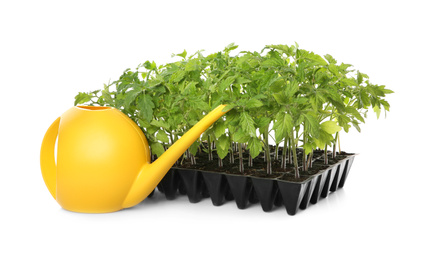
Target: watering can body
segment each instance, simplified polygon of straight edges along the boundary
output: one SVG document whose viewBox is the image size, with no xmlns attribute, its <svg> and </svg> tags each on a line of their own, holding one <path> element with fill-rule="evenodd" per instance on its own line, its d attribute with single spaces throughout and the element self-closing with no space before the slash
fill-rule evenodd
<svg viewBox="0 0 422 260">
<path fill-rule="evenodd" d="M 220 106 L 207 115 L 183 136 L 152 164 L 150 162 L 150 150 L 145 136 L 139 127 L 127 116 L 115 108 L 107 107 L 77 106 L 68 110 L 51 125 L 44 137 L 41 149 L 41 169 L 45 183 L 51 194 L 63 208 L 71 211 L 89 213 L 98 213 L 113 212 L 136 205 L 149 195 L 176 161 L 191 144 L 214 122 L 225 113 L 221 111 L 225 106 Z M 57 162 L 54 154 L 56 139 L 57 141 Z"/>
</svg>

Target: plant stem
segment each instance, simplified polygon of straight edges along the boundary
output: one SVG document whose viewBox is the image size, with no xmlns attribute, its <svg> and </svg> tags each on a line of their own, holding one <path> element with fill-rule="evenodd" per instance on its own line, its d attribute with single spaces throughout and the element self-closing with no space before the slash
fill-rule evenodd
<svg viewBox="0 0 422 260">
<path fill-rule="evenodd" d="M 219 156 L 218 158 L 218 167 L 221 168 L 223 167 L 223 161 Z"/>
<path fill-rule="evenodd" d="M 335 136 L 333 147 L 332 159 L 333 158 L 337 157 L 336 156 L 336 146 L 338 135 L 338 131 Z"/>
<path fill-rule="evenodd" d="M 283 150 L 282 155 L 282 162 L 281 167 L 284 171 L 286 168 L 286 160 L 287 144 L 287 136 L 284 140 Z"/>
<path fill-rule="evenodd" d="M 242 173 L 244 173 L 243 155 L 242 143 L 241 145 L 241 143 L 237 143 L 239 155 L 239 171 Z"/>
<path fill-rule="evenodd" d="M 325 145 L 324 154 L 324 164 L 327 165 L 328 165 L 328 158 L 327 145 Z"/>
<path fill-rule="evenodd" d="M 194 155 L 192 154 L 190 154 L 191 161 L 192 165 L 196 165 L 196 159 Z"/>
<path fill-rule="evenodd" d="M 312 150 L 308 158 L 307 166 L 308 168 L 312 168 L 313 153 L 313 150 Z"/>
<path fill-rule="evenodd" d="M 212 161 L 213 159 L 212 150 L 212 146 L 211 137 L 212 136 L 208 135 L 208 157 L 209 161 Z"/>
<path fill-rule="evenodd" d="M 253 167 L 253 159 L 249 153 L 248 163 L 248 167 Z"/>
<path fill-rule="evenodd" d="M 296 146 L 294 138 L 294 132 L 292 132 L 292 148 L 294 164 L 295 172 L 295 178 L 300 178 L 298 166 L 297 155 Z"/>
<path fill-rule="evenodd" d="M 303 149 L 303 170 L 306 171 L 308 170 L 307 163 L 307 156 L 305 150 L 305 148 L 304 148 Z M 304 146 L 305 147 L 306 142 L 307 141 L 306 138 L 306 133 L 304 130 L 303 135 L 303 148 Z"/>
<path fill-rule="evenodd" d="M 267 164 L 266 171 L 267 169 L 267 175 L 271 175 L 272 174 L 271 159 L 270 155 L 269 140 L 269 135 L 268 126 L 267 126 L 264 131 L 264 145 L 265 157 Z"/>
<path fill-rule="evenodd" d="M 229 162 L 230 164 L 234 164 L 234 156 L 233 145 L 231 145 L 231 147 L 229 151 L 230 156 L 229 157 Z"/>
<path fill-rule="evenodd" d="M 274 160 L 276 160 L 274 161 L 278 160 L 278 152 L 279 148 L 278 150 L 279 146 L 279 144 L 278 142 L 275 146 Z"/>
<path fill-rule="evenodd" d="M 337 139 L 338 143 L 338 149 L 340 155 L 341 153 L 340 140 L 340 136 L 338 131 L 338 141 Z"/>
<path fill-rule="evenodd" d="M 290 138 L 287 138 L 287 144 L 288 142 L 287 147 L 287 163 L 290 164 L 291 164 L 291 154 L 290 156 L 291 150 L 291 143 Z"/>
</svg>

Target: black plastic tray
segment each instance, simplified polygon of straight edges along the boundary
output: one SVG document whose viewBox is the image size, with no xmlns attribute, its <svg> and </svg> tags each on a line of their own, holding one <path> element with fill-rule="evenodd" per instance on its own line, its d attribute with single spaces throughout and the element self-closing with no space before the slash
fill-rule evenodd
<svg viewBox="0 0 422 260">
<path fill-rule="evenodd" d="M 164 193 L 166 198 L 170 200 L 174 199 L 179 195 L 187 195 L 190 203 L 196 203 L 205 198 L 211 198 L 213 205 L 218 206 L 222 205 L 228 201 L 234 200 L 239 209 L 246 209 L 250 204 L 259 203 L 264 211 L 268 212 L 272 211 L 274 207 L 284 207 L 289 215 L 295 215 L 299 209 L 305 210 L 310 204 L 315 204 L 321 199 L 327 197 L 330 192 L 334 192 L 343 187 L 347 178 L 356 154 L 352 154 L 316 174 L 301 182 L 294 182 L 278 179 L 280 178 L 262 178 L 244 175 L 240 175 L 180 168 L 173 167 L 162 180 L 157 187 L 160 192 Z M 150 196 L 154 196 L 152 192 Z"/>
</svg>

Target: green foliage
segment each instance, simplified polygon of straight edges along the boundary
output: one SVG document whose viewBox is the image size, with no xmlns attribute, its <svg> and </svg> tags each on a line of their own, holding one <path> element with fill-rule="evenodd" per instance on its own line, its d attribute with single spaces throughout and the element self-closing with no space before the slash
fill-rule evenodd
<svg viewBox="0 0 422 260">
<path fill-rule="evenodd" d="M 269 155 L 269 140 L 274 140 L 278 144 L 288 140 L 291 147 L 302 147 L 307 155 L 317 148 L 324 149 L 328 146 L 333 146 L 338 138 L 338 132 L 343 130 L 347 133 L 352 126 L 360 132 L 360 124 L 365 123 L 366 112 L 374 111 L 378 118 L 382 111 L 389 111 L 390 105 L 385 99 L 386 95 L 394 92 L 383 85 L 372 84 L 366 74 L 352 70 L 350 64 L 339 63 L 329 54 L 322 56 L 299 48 L 298 44 L 292 45 L 266 45 L 261 52 L 242 51 L 235 55 L 230 54 L 239 47 L 232 43 L 219 52 L 204 56 L 201 50 L 189 56 L 187 51 L 171 55 L 179 60 L 163 65 L 158 65 L 153 61 L 147 61 L 141 64 L 134 70 L 126 69 L 119 79 L 107 85 L 102 89 L 87 93 L 82 91 L 75 96 L 75 105 L 79 104 L 111 106 L 119 109 L 133 120 L 143 129 L 151 148 L 152 154 L 160 156 L 164 150 L 179 138 L 205 115 L 220 104 L 228 104 L 224 110 L 229 112 L 204 133 L 202 137 L 188 149 L 193 156 L 201 149 L 201 140 L 207 142 L 215 142 L 217 155 L 222 159 L 232 152 L 233 142 L 245 143 L 250 156 L 254 158 L 264 152 Z"/>
</svg>

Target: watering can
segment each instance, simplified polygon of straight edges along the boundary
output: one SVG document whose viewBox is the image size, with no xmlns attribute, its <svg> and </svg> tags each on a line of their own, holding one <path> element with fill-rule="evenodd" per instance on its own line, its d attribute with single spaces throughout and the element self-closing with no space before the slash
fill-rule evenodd
<svg viewBox="0 0 422 260">
<path fill-rule="evenodd" d="M 151 193 L 175 162 L 206 129 L 224 114 L 223 109 L 225 105 L 220 105 L 208 114 L 186 133 L 155 161 L 151 164 L 149 147 L 146 137 L 138 126 L 128 117 L 120 111 L 112 107 L 78 106 L 70 108 L 60 117 L 56 119 L 48 129 L 42 142 L 40 158 L 42 176 L 47 187 L 51 194 L 61 207 L 69 211 L 89 213 L 101 213 L 112 212 L 137 205 Z M 55 145 L 57 139 L 57 164 L 55 158 Z"/>
</svg>

